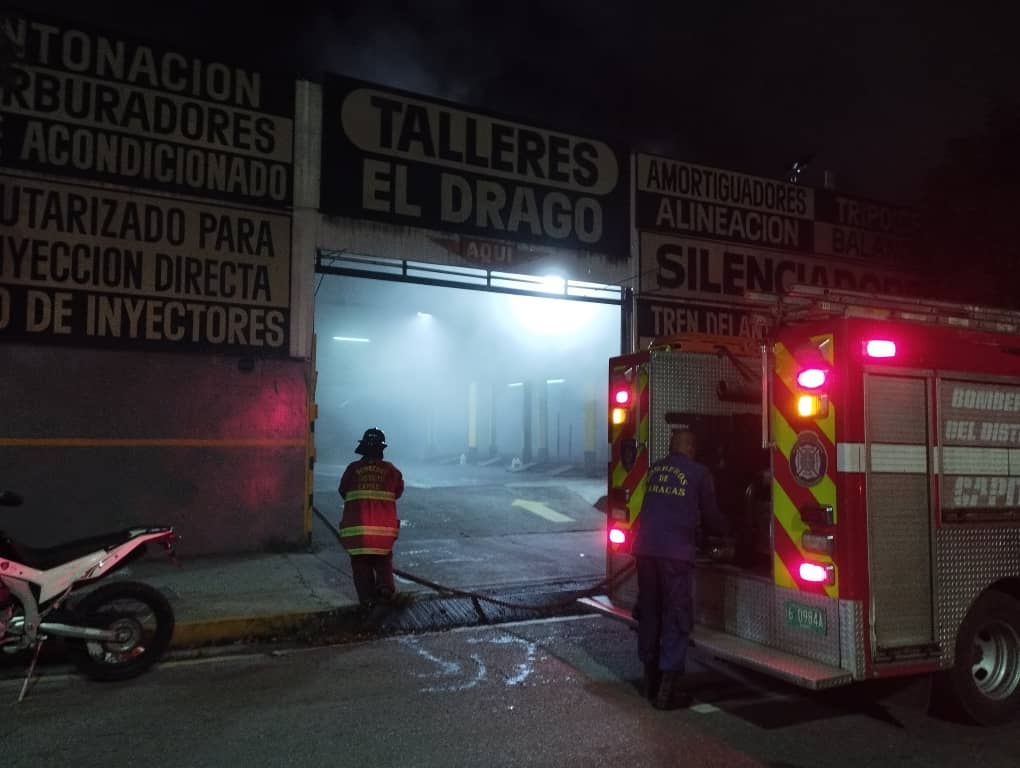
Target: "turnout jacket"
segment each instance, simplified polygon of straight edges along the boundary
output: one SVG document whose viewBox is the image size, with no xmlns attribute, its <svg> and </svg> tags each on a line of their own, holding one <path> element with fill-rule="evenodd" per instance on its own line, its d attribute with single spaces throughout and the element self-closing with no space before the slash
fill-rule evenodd
<svg viewBox="0 0 1020 768">
<path fill-rule="evenodd" d="M 640 512 L 638 530 L 633 550 L 634 555 L 668 558 L 693 562 L 696 548 L 696 531 L 703 516 L 710 527 L 722 534 L 726 533 L 727 526 L 718 509 L 711 474 L 707 467 L 681 454 L 672 454 L 650 466 L 648 471 L 645 497 Z"/>
<path fill-rule="evenodd" d="M 341 542 L 350 555 L 387 555 L 391 553 L 393 544 L 399 533 L 399 523 L 396 510 L 396 501 L 403 494 L 404 484 L 401 472 L 392 464 L 384 460 L 363 458 L 348 465 L 341 478 L 338 490 L 345 502 L 340 526 Z"/>
</svg>

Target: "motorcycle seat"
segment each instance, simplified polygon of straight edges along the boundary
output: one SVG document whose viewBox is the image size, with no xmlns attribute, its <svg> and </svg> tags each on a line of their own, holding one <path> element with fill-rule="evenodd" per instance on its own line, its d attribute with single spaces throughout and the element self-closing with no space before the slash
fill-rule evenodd
<svg viewBox="0 0 1020 768">
<path fill-rule="evenodd" d="M 170 527 L 158 526 L 150 527 L 135 527 L 75 540 L 50 547 L 41 548 L 33 547 L 14 541 L 0 531 L 0 555 L 16 561 L 28 567 L 38 570 L 49 570 L 99 550 L 110 549 L 120 545 L 141 534 L 170 531 Z"/>
</svg>

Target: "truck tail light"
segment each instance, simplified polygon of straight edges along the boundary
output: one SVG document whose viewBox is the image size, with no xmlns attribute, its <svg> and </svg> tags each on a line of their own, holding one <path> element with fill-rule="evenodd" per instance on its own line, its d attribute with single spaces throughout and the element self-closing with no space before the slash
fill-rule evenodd
<svg viewBox="0 0 1020 768">
<path fill-rule="evenodd" d="M 833 526 L 835 523 L 834 510 L 831 505 L 810 504 L 804 505 L 799 508 L 800 515 L 803 522 L 809 525 L 824 526 Z"/>
<path fill-rule="evenodd" d="M 613 525 L 608 532 L 609 547 L 611 552 L 617 554 L 631 554 L 632 544 L 627 530 Z"/>
<path fill-rule="evenodd" d="M 830 585 L 835 583 L 835 568 L 831 565 L 824 565 L 812 562 L 805 561 L 800 564 L 798 571 L 800 579 L 805 582 Z"/>
<path fill-rule="evenodd" d="M 890 340 L 878 339 L 866 340 L 864 347 L 865 355 L 870 358 L 885 359 L 896 357 L 896 343 Z"/>
<path fill-rule="evenodd" d="M 619 388 L 614 391 L 612 398 L 613 403 L 619 406 L 624 406 L 629 405 L 631 396 L 628 388 Z"/>
<path fill-rule="evenodd" d="M 611 416 L 611 421 L 613 425 L 620 425 L 626 423 L 627 413 L 626 408 L 616 407 L 612 409 Z"/>
<path fill-rule="evenodd" d="M 821 398 L 817 395 L 800 395 L 797 400 L 797 412 L 799 416 L 807 418 L 816 416 L 820 414 L 822 410 Z"/>
<path fill-rule="evenodd" d="M 827 373 L 824 369 L 816 368 L 809 368 L 801 371 L 797 376 L 797 382 L 799 386 L 805 389 L 815 390 L 824 386 L 827 380 Z"/>
<path fill-rule="evenodd" d="M 802 546 L 804 550 L 811 553 L 832 556 L 834 552 L 834 535 L 809 532 L 802 533 Z"/>
</svg>

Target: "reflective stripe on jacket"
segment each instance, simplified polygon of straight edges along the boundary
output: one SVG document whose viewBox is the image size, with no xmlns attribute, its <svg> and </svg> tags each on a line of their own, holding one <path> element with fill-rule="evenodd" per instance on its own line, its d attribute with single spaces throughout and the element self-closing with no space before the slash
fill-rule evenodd
<svg viewBox="0 0 1020 768">
<path fill-rule="evenodd" d="M 396 467 L 387 461 L 363 458 L 348 465 L 341 479 L 338 491 L 345 501 L 340 526 L 341 542 L 350 555 L 386 555 L 392 551 L 393 544 L 399 533 L 399 521 L 397 517 L 395 501 L 402 495 L 404 487 L 402 475 Z"/>
</svg>

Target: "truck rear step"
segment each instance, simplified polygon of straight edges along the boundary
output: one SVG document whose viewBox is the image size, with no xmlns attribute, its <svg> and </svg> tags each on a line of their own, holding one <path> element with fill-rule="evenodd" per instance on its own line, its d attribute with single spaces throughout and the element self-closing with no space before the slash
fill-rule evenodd
<svg viewBox="0 0 1020 768">
<path fill-rule="evenodd" d="M 851 673 L 845 670 L 813 661 L 728 634 L 698 626 L 694 633 L 694 639 L 697 647 L 721 659 L 767 674 L 808 689 L 817 690 L 835 687 L 851 683 L 853 679 Z"/>
<path fill-rule="evenodd" d="M 697 648 L 726 661 L 770 675 L 807 689 L 817 690 L 835 687 L 851 683 L 853 679 L 851 673 L 839 668 L 823 664 L 698 625 L 694 632 L 694 641 Z M 588 608 L 633 626 L 637 624 L 630 611 L 612 604 L 607 596 L 580 598 L 578 602 Z"/>
</svg>

